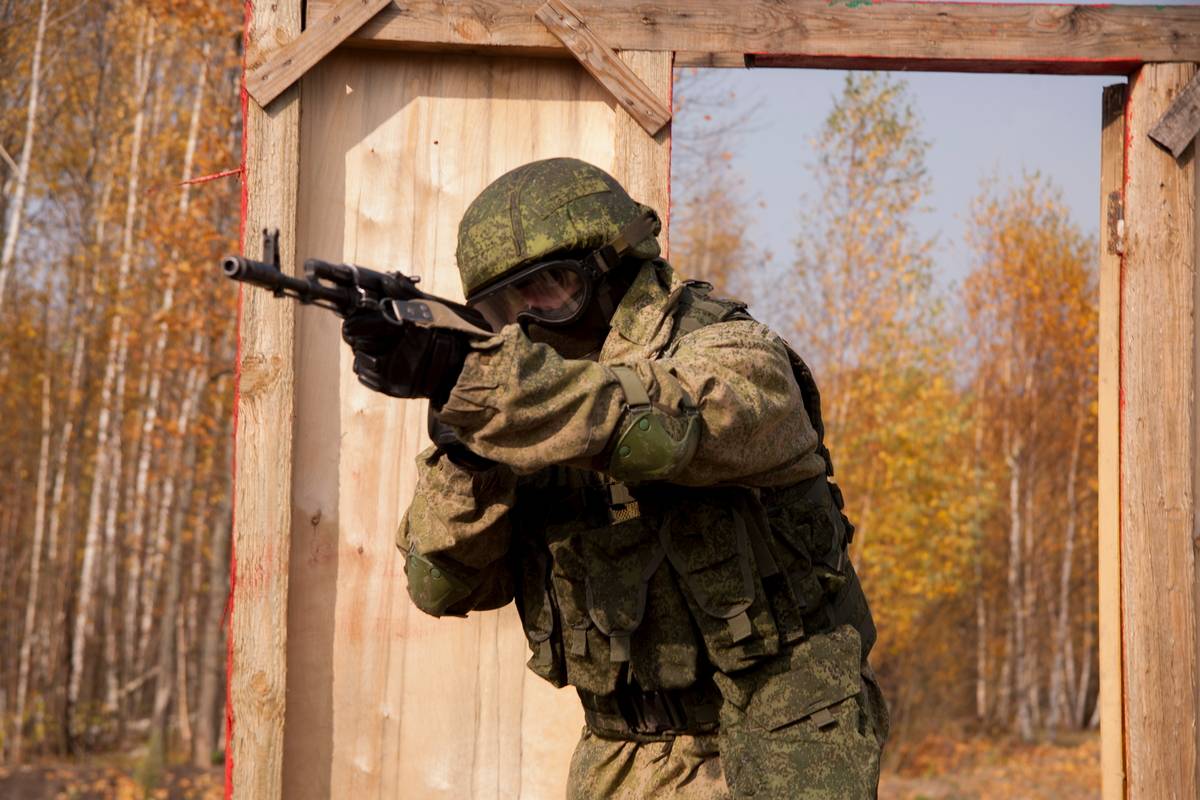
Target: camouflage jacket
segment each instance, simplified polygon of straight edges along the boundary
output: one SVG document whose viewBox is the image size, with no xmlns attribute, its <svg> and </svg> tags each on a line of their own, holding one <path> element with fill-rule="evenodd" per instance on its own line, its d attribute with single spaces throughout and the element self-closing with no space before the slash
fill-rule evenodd
<svg viewBox="0 0 1200 800">
<path fill-rule="evenodd" d="M 707 285 L 679 281 L 665 261 L 647 262 L 618 307 L 597 361 L 567 360 L 545 345 L 532 342 L 514 325 L 475 346 L 440 416 L 473 451 L 500 463 L 486 472 L 463 471 L 433 447 L 419 455 L 416 494 L 398 532 L 398 546 L 409 555 L 409 591 L 418 606 L 430 613 L 459 614 L 503 605 L 516 597 L 534 655 L 529 666 L 555 684 L 569 683 L 596 693 L 612 691 L 620 665 L 628 661 L 646 689 L 689 686 L 705 659 L 722 671 L 739 670 L 797 637 L 803 620 L 846 584 L 845 533 L 824 481 L 826 462 L 785 342 L 733 303 L 707 299 Z M 616 498 L 605 472 L 618 434 L 630 411 L 618 368 L 634 371 L 653 406 L 669 418 L 695 413 L 701 426 L 697 444 L 669 480 L 631 485 L 631 496 Z M 763 578 L 781 572 L 790 576 L 789 593 L 799 610 L 786 626 L 776 601 L 768 599 Z M 432 607 L 421 585 L 430 572 L 453 576 L 457 593 L 452 603 Z M 416 555 L 427 566 L 424 576 L 410 568 Z M 811 492 L 818 479 L 823 496 Z"/>
</svg>

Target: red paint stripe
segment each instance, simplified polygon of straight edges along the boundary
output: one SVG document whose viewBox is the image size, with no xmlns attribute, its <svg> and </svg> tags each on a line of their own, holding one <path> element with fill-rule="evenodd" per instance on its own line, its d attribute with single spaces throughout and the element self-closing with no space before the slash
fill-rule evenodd
<svg viewBox="0 0 1200 800">
<path fill-rule="evenodd" d="M 946 7 L 984 7 L 1005 8 L 1009 7 L 1030 8 L 1039 8 L 1047 10 L 1059 10 L 1077 7 L 1088 9 L 1103 9 L 1113 7 L 1131 7 L 1126 4 L 1102 3 L 1072 3 L 1068 4 L 1027 2 L 991 2 L 987 0 L 952 0 L 948 2 L 944 0 L 865 0 L 859 5 L 849 7 L 855 10 L 876 5 L 934 5 Z M 1189 7 L 1184 4 L 1162 6 L 1146 6 L 1142 8 L 1176 8 Z M 846 5 L 845 0 L 829 0 L 829 6 Z"/>
<path fill-rule="evenodd" d="M 227 622 L 226 708 L 225 712 L 226 730 L 224 800 L 232 800 L 234 791 L 233 782 L 233 740 L 235 723 L 232 688 L 234 666 L 233 623 L 235 590 L 237 578 L 236 527 L 237 493 L 236 475 L 242 357 L 243 286 L 239 283 L 237 314 L 235 376 L 234 380 L 233 436 L 231 465 L 231 504 L 230 579 L 229 595 L 227 601 Z M 241 175 L 239 233 L 239 252 L 245 252 L 248 199 L 248 127 L 247 123 L 249 96 L 245 83 L 246 67 L 246 54 L 249 50 L 253 0 L 244 0 L 243 60 L 240 87 L 240 100 L 242 120 L 242 147 L 240 168 L 236 172 Z"/>
<path fill-rule="evenodd" d="M 746 54 L 747 66 L 753 68 L 870 69 L 907 71 L 979 73 L 1035 73 L 1097 75 L 1129 75 L 1143 63 L 1141 59 L 1124 57 L 1103 58 L 1077 57 L 1054 57 L 987 59 L 943 58 L 917 58 L 868 54 L 822 53 L 786 53 L 752 52 Z"/>
<path fill-rule="evenodd" d="M 199 184 L 236 175 L 240 175 L 244 169 L 244 156 L 242 166 L 212 174 L 182 181 L 177 184 L 180 186 Z M 244 217 L 242 221 L 244 224 Z"/>
<path fill-rule="evenodd" d="M 986 63 L 990 61 L 1005 63 L 1110 63 L 1118 64 L 1131 63 L 1129 57 L 1093 57 L 1071 56 L 1041 57 L 1010 57 L 1002 59 L 965 59 L 949 57 L 941 58 L 935 57 L 917 58 L 868 54 L 814 52 L 810 53 L 794 52 L 749 51 L 745 54 L 756 57 L 783 58 L 818 58 L 923 61 Z"/>
</svg>

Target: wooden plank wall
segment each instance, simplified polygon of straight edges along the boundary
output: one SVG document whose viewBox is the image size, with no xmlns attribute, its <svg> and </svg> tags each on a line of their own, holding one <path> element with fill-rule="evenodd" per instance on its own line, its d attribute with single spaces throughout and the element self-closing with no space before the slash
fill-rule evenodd
<svg viewBox="0 0 1200 800">
<path fill-rule="evenodd" d="M 1126 84 L 1105 87 L 1102 100 L 1100 170 L 1100 252 L 1098 476 L 1099 561 L 1099 664 L 1102 740 L 1101 764 L 1104 800 L 1121 800 L 1124 796 L 1124 771 L 1121 636 L 1120 527 L 1120 320 L 1123 213 Z"/>
<path fill-rule="evenodd" d="M 462 620 L 428 618 L 411 607 L 393 534 L 415 484 L 414 456 L 425 443 L 425 403 L 392 400 L 358 386 L 335 317 L 306 309 L 297 318 L 294 488 L 288 632 L 288 679 L 283 798 L 561 798 L 570 754 L 582 722 L 573 691 L 555 691 L 523 667 L 528 653 L 512 607 Z M 457 222 L 469 201 L 491 180 L 528 160 L 559 155 L 578 156 L 610 169 L 665 215 L 670 141 L 651 141 L 574 62 L 337 51 L 302 79 L 302 121 L 297 249 L 305 255 L 422 275 L 425 288 L 454 297 L 462 296 L 454 258 Z M 670 54 L 626 57 L 652 87 L 669 99 Z"/>
<path fill-rule="evenodd" d="M 1178 162 L 1145 135 L 1195 73 L 1195 64 L 1155 64 L 1142 67 L 1131 79 L 1126 113 L 1125 202 L 1126 235 L 1121 294 L 1121 540 L 1127 791 L 1130 798 L 1191 800 L 1199 796 L 1197 730 L 1198 693 L 1197 580 L 1195 552 L 1197 455 L 1196 332 L 1196 181 L 1193 144 Z"/>
</svg>

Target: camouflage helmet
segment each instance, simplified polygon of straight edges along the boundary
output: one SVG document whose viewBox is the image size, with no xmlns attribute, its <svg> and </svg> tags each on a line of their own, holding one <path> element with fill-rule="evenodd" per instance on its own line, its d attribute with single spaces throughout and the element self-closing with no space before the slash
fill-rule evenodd
<svg viewBox="0 0 1200 800">
<path fill-rule="evenodd" d="M 655 215 L 654 235 L 635 244 L 628 253 L 636 258 L 649 259 L 661 254 L 656 236 L 662 228 L 655 211 L 632 200 L 620 184 L 606 172 L 580 159 L 558 157 L 532 162 L 504 174 L 484 189 L 468 207 L 459 225 L 456 258 L 466 298 L 511 271 L 540 260 L 555 252 L 595 250 L 615 240 L 626 225 L 648 212 Z"/>
</svg>

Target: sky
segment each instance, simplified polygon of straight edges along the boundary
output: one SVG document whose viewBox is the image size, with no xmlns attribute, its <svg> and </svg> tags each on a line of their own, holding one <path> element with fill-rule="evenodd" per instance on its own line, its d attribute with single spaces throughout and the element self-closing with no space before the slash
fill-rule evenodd
<svg viewBox="0 0 1200 800">
<path fill-rule="evenodd" d="M 996 178 L 1002 187 L 1020 181 L 1025 173 L 1040 172 L 1058 187 L 1074 221 L 1085 234 L 1094 235 L 1099 227 L 1099 143 L 1102 87 L 1126 81 L 1120 76 L 981 75 L 948 73 L 893 73 L 908 82 L 910 98 L 930 147 L 925 157 L 932 184 L 928 213 L 917 219 L 918 232 L 939 237 L 934 264 L 941 284 L 959 283 L 971 265 L 971 252 L 964 239 L 971 201 L 980 192 L 982 180 Z M 842 87 L 844 71 L 796 69 L 722 70 L 721 85 L 735 94 L 737 101 L 713 113 L 716 123 L 740 119 L 751 106 L 754 114 L 743 120 L 745 130 L 733 152 L 733 165 L 753 198 L 764 205 L 753 209 L 750 235 L 773 255 L 774 263 L 791 264 L 798 227 L 798 199 L 811 182 L 812 142 Z"/>
<path fill-rule="evenodd" d="M 1074 220 L 1085 233 L 1096 233 L 1099 221 L 1099 148 L 1101 91 L 1121 78 L 915 73 L 903 75 L 930 147 L 925 157 L 933 189 L 927 200 L 930 210 L 916 219 L 920 234 L 939 237 L 934 263 L 941 282 L 959 281 L 970 266 L 971 253 L 964 239 L 972 199 L 979 194 L 983 180 L 995 178 L 1003 185 L 1019 181 L 1025 173 L 1042 172 L 1059 188 Z M 791 263 L 798 226 L 798 198 L 811 186 L 812 143 L 842 86 L 845 72 L 808 70 L 755 70 L 735 73 L 726 80 L 741 101 L 729 111 L 732 115 L 761 95 L 751 126 L 733 151 L 733 169 L 744 178 L 748 192 L 763 205 L 754 207 L 750 235 L 779 262 Z"/>
</svg>

